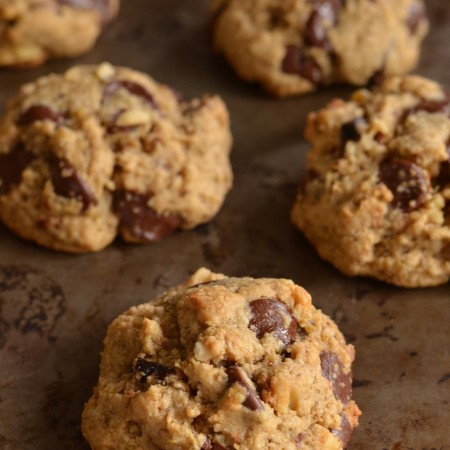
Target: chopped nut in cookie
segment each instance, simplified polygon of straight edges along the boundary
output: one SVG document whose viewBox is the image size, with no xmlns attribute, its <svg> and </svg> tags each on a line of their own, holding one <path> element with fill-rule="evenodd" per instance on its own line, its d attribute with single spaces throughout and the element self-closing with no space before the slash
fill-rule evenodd
<svg viewBox="0 0 450 450">
<path fill-rule="evenodd" d="M 422 287 L 443 284 L 450 280 L 450 260 L 441 249 L 450 247 L 450 230 L 448 214 L 448 204 L 450 200 L 450 104 L 448 92 L 436 82 L 417 76 L 389 77 L 371 90 L 362 89 L 354 93 L 349 102 L 334 100 L 321 111 L 310 114 L 305 135 L 312 145 L 308 160 L 307 174 L 314 174 L 303 181 L 291 214 L 293 223 L 300 229 L 316 248 L 319 254 L 347 275 L 371 276 L 390 283 L 406 287 Z"/>
<path fill-rule="evenodd" d="M 351 397 L 353 347 L 347 344 L 336 325 L 312 304 L 309 294 L 291 281 L 284 279 L 229 278 L 201 268 L 185 283 L 164 293 L 150 302 L 132 308 L 115 319 L 108 329 L 101 364 L 99 381 L 83 412 L 82 427 L 83 433 L 93 450 L 112 448 L 143 450 L 150 448 L 172 450 L 260 450 L 264 449 L 303 450 L 339 450 L 345 448 L 361 413 Z"/>
</svg>

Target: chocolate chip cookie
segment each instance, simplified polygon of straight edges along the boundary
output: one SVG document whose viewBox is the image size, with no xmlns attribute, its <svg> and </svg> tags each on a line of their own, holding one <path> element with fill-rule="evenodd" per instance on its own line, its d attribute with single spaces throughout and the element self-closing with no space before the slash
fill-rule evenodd
<svg viewBox="0 0 450 450">
<path fill-rule="evenodd" d="M 322 110 L 309 116 L 306 137 L 314 145 L 308 157 L 308 171 L 292 211 L 292 220 L 318 250 L 319 254 L 346 274 L 371 276 L 400 286 L 411 287 L 430 286 L 446 283 L 450 277 L 450 95 L 438 83 L 416 76 L 393 77 L 372 91 L 360 90 L 353 95 L 351 101 L 334 100 Z"/>
<path fill-rule="evenodd" d="M 119 0 L 0 0 L 0 66 L 11 66 L 18 67 L 38 65 L 51 58 L 73 57 L 83 54 L 92 48 L 107 23 L 116 16 L 119 8 Z"/>
<path fill-rule="evenodd" d="M 417 63 L 421 43 L 427 31 L 428 25 L 423 0 L 215 0 L 212 7 L 213 41 L 215 49 L 224 56 L 243 79 L 259 83 L 269 92 L 277 96 L 295 95 L 313 91 L 322 86 L 342 82 L 358 85 L 362 85 L 386 75 L 398 75 L 410 71 Z"/>
<path fill-rule="evenodd" d="M 101 250 L 119 234 L 127 241 L 142 243 L 158 241 L 179 228 L 188 229 L 210 220 L 219 210 L 232 182 L 229 154 L 231 138 L 227 108 L 219 97 L 212 96 L 186 101 L 171 89 L 138 72 L 105 64 L 72 68 L 63 75 L 49 75 L 23 87 L 10 102 L 5 115 L 0 121 L 0 218 L 9 228 L 22 237 L 51 248 L 71 252 L 85 252 Z"/>
<path fill-rule="evenodd" d="M 148 303 L 133 308 L 116 318 L 110 326 L 105 339 L 98 384 L 83 413 L 82 430 L 93 450 L 119 449 L 210 450 L 296 450 L 337 450 L 345 447 L 361 412 L 351 399 L 352 383 L 351 365 L 354 358 L 354 348 L 347 344 L 333 321 L 312 305 L 310 295 L 291 281 L 283 279 L 228 278 L 201 268 L 184 284 L 165 293 Z"/>
</svg>

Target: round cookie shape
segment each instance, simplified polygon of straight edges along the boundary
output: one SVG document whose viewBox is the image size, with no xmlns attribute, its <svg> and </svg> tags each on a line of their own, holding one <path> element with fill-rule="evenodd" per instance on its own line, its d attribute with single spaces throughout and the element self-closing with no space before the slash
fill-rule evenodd
<svg viewBox="0 0 450 450">
<path fill-rule="evenodd" d="M 119 0 L 0 0 L 0 66 L 27 67 L 40 65 L 47 60 L 53 58 L 74 57 L 85 53 L 91 49 L 106 25 L 117 15 L 119 8 Z"/>
<path fill-rule="evenodd" d="M 357 85 L 363 85 L 385 76 L 405 74 L 415 67 L 419 58 L 421 42 L 429 29 L 424 2 L 420 0 L 303 0 L 214 0 L 212 6 L 213 46 L 218 53 L 223 54 L 239 76 L 248 81 L 260 83 L 267 92 L 280 97 L 307 93 L 326 85 L 342 82 Z"/>
<path fill-rule="evenodd" d="M 150 302 L 133 308 L 116 318 L 109 327 L 104 343 L 99 381 L 83 412 L 82 431 L 93 450 L 105 450 L 110 448 L 182 450 L 252 450 L 256 449 L 279 450 L 337 450 L 345 448 L 353 429 L 357 425 L 360 412 L 351 397 L 353 347 L 347 344 L 335 324 L 312 304 L 310 294 L 289 280 L 278 279 L 228 278 L 205 269 L 200 269 L 182 285 L 172 289 Z"/>
<path fill-rule="evenodd" d="M 349 102 L 334 100 L 321 111 L 309 114 L 306 136 L 313 146 L 308 156 L 307 174 L 292 210 L 292 221 L 314 245 L 321 257 L 330 262 L 347 275 L 370 276 L 402 287 L 423 287 L 444 284 L 450 279 L 450 96 L 438 83 L 416 76 L 406 76 L 387 79 L 372 91 L 363 89 L 356 92 Z"/>
<path fill-rule="evenodd" d="M 19 236 L 57 250 L 80 253 L 101 250 L 119 234 L 128 242 L 145 243 L 158 241 L 178 229 L 189 229 L 210 220 L 219 210 L 233 181 L 229 158 L 231 138 L 227 108 L 219 97 L 208 96 L 190 101 L 182 100 L 179 94 L 142 73 L 104 63 L 98 66 L 76 66 L 62 75 L 49 75 L 23 87 L 10 102 L 5 115 L 0 121 L 0 219 Z"/>
</svg>

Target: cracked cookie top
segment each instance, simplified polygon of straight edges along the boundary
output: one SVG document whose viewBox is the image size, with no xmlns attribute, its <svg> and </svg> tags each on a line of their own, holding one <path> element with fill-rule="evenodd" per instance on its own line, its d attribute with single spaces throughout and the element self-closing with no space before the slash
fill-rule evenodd
<svg viewBox="0 0 450 450">
<path fill-rule="evenodd" d="M 0 0 L 0 66 L 11 66 L 15 67 L 34 66 L 41 64 L 51 58 L 74 57 L 86 52 L 93 46 L 105 26 L 117 15 L 119 7 L 119 0 Z"/>
<path fill-rule="evenodd" d="M 351 366 L 354 356 L 354 348 L 347 344 L 334 323 L 312 305 L 309 294 L 291 281 L 282 279 L 229 278 L 200 269 L 184 284 L 167 292 L 150 302 L 130 309 L 111 324 L 104 342 L 99 382 L 83 413 L 83 432 L 93 449 L 108 449 L 114 442 L 117 448 L 178 450 L 183 449 L 209 450 L 230 449 L 341 449 L 345 447 L 358 420 L 359 410 L 351 398 Z"/>
<path fill-rule="evenodd" d="M 212 3 L 213 43 L 216 50 L 224 55 L 240 76 L 246 80 L 259 83 L 269 92 L 278 96 L 301 94 L 315 90 L 325 85 L 343 82 L 358 85 L 362 85 L 388 75 L 398 75 L 410 71 L 416 64 L 419 56 L 421 43 L 428 29 L 425 7 L 422 0 L 321 0 L 217 0 Z"/>
<path fill-rule="evenodd" d="M 231 186 L 232 176 L 228 155 L 231 147 L 231 138 L 227 108 L 219 97 L 212 96 L 186 101 L 170 88 L 156 82 L 145 74 L 105 63 L 98 66 L 74 67 L 62 75 L 49 75 L 23 87 L 10 102 L 6 113 L 0 122 L 0 217 L 7 226 L 21 236 L 48 247 L 71 252 L 97 251 L 105 247 L 119 234 L 128 242 L 156 242 L 179 228 L 187 229 L 209 220 L 216 214 Z"/>
<path fill-rule="evenodd" d="M 292 212 L 292 219 L 318 250 L 321 256 L 349 275 L 367 275 L 402 286 L 412 287 L 438 285 L 450 279 L 450 95 L 442 86 L 430 80 L 416 76 L 392 77 L 372 90 L 358 90 L 350 101 L 334 100 L 322 110 L 309 116 L 306 137 L 314 145 L 308 156 L 308 169 L 305 182 L 300 191 Z"/>
</svg>

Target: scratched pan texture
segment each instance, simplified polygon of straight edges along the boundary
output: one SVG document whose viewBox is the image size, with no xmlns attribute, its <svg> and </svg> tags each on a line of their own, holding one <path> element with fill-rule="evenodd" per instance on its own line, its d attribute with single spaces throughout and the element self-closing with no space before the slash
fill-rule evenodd
<svg viewBox="0 0 450 450">
<path fill-rule="evenodd" d="M 354 368 L 354 396 L 363 412 L 359 428 L 355 432 L 348 448 L 352 450 L 415 450 L 450 449 L 450 285 L 433 289 L 404 290 L 366 279 L 348 279 L 320 259 L 301 235 L 289 224 L 289 213 L 298 182 L 303 176 L 308 145 L 301 137 L 308 111 L 316 109 L 335 96 L 349 96 L 350 89 L 335 88 L 301 98 L 279 101 L 268 98 L 257 89 L 240 81 L 223 62 L 210 54 L 206 15 L 207 0 L 125 0 L 119 20 L 111 26 L 94 51 L 79 60 L 56 62 L 32 71 L 0 71 L 0 99 L 1 105 L 23 83 L 52 71 L 62 71 L 77 63 L 95 63 L 105 60 L 143 70 L 190 96 L 208 92 L 221 93 L 231 110 L 235 143 L 232 158 L 235 174 L 235 185 L 222 210 L 213 222 L 196 230 L 177 234 L 158 244 L 142 247 L 116 243 L 101 253 L 84 256 L 72 256 L 49 251 L 19 240 L 0 226 L 0 448 L 10 450 L 89 449 L 80 432 L 80 414 L 98 375 L 99 354 L 107 324 L 118 314 L 132 305 L 146 301 L 167 288 L 182 281 L 199 266 L 234 275 L 287 277 L 308 288 L 317 304 L 338 323 L 349 341 L 356 346 L 357 358 Z M 450 1 L 429 0 L 432 30 L 426 42 L 419 72 L 436 79 L 450 87 Z"/>
</svg>

